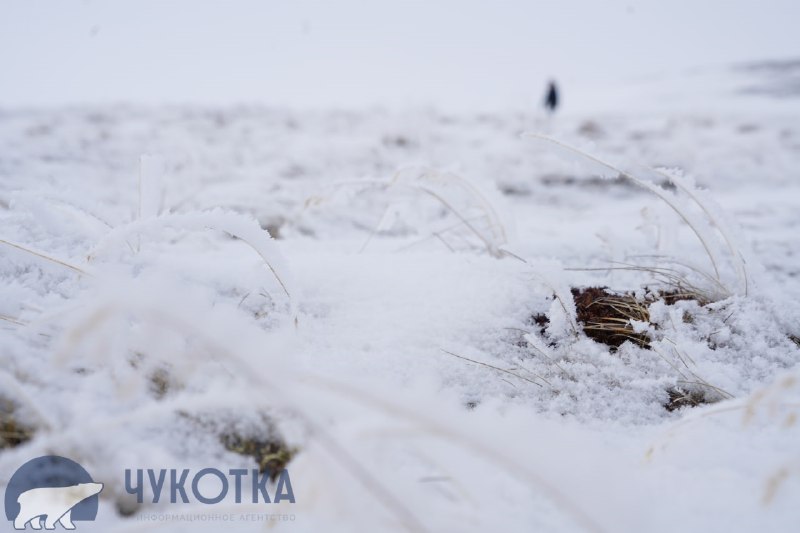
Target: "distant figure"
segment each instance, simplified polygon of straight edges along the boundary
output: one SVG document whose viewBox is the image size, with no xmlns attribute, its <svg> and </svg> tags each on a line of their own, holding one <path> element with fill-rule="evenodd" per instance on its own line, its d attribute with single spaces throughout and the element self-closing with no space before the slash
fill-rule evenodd
<svg viewBox="0 0 800 533">
<path fill-rule="evenodd" d="M 554 81 L 551 80 L 548 85 L 548 86 L 544 103 L 545 108 L 547 109 L 550 114 L 554 113 L 558 105 L 559 101 L 558 89 Z"/>
</svg>

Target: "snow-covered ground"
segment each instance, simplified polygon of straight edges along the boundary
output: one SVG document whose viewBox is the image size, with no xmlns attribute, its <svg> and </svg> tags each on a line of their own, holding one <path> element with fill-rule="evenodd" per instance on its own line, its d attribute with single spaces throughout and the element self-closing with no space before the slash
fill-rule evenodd
<svg viewBox="0 0 800 533">
<path fill-rule="evenodd" d="M 55 453 L 75 459 L 105 485 L 98 519 L 105 531 L 162 527 L 170 530 L 226 527 L 203 513 L 286 513 L 291 522 L 240 522 L 240 529 L 274 526 L 294 531 L 397 530 L 456 531 L 794 531 L 800 524 L 800 428 L 798 424 L 800 299 L 800 125 L 792 62 L 695 74 L 715 98 L 668 91 L 684 85 L 646 82 L 632 92 L 667 87 L 648 106 L 543 117 L 529 112 L 453 113 L 436 110 L 295 111 L 260 107 L 110 107 L 6 108 L 0 113 L 0 394 L 13 418 L 34 433 L 30 442 L 0 451 L 0 480 L 33 456 Z M 245 437 L 278 434 L 299 451 L 289 465 L 297 503 L 266 505 L 137 504 L 124 488 L 124 468 L 252 468 L 254 460 L 225 450 L 218 436 L 232 428 Z M 620 292 L 664 288 L 656 268 L 672 268 L 712 297 L 707 306 L 691 300 L 649 305 L 650 322 L 635 325 L 650 334 L 650 350 L 626 342 L 616 351 L 585 336 L 573 313 L 570 287 L 605 286 Z M 545 134 L 666 187 L 662 193 L 680 212 L 652 192 L 548 141 L 519 135 L 525 131 Z M 712 403 L 668 411 L 669 390 L 693 391 Z M 648 167 L 663 167 L 679 181 L 677 189 Z M 165 519 L 164 514 L 195 516 L 195 522 Z"/>
</svg>

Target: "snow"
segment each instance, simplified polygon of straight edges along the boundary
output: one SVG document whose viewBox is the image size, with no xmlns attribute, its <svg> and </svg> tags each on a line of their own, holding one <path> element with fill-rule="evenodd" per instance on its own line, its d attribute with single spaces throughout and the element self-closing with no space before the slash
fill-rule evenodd
<svg viewBox="0 0 800 533">
<path fill-rule="evenodd" d="M 0 66 L 7 81 L 0 93 L 0 105 L 52 105 L 123 102 L 217 104 L 235 102 L 257 102 L 283 106 L 360 109 L 388 105 L 403 108 L 434 103 L 440 108 L 459 111 L 527 109 L 537 105 L 547 80 L 553 76 L 562 84 L 564 108 L 581 112 L 640 105 L 705 109 L 716 106 L 717 93 L 731 83 L 723 76 L 708 77 L 706 70 L 762 60 L 793 59 L 800 51 L 794 23 L 800 16 L 800 6 L 793 0 L 772 0 L 767 8 L 758 0 L 707 0 L 701 4 L 692 0 L 628 0 L 544 2 L 505 0 L 501 6 L 474 0 L 412 0 L 388 6 L 362 0 L 271 2 L 230 0 L 224 4 L 186 0 L 118 0 L 112 4 L 95 0 L 65 0 L 55 3 L 10 0 L 0 19 Z M 694 99 L 658 85 L 662 77 L 677 77 L 696 82 Z"/>
<path fill-rule="evenodd" d="M 800 320 L 797 245 L 800 151 L 797 101 L 724 92 L 708 109 L 676 111 L 673 107 L 535 117 L 524 112 L 458 113 L 434 109 L 302 110 L 256 106 L 82 106 L 0 110 L 0 395 L 13 401 L 20 419 L 37 429 L 32 442 L 0 452 L 0 480 L 29 458 L 54 451 L 78 461 L 108 488 L 101 496 L 100 524 L 107 531 L 217 529 L 220 523 L 147 522 L 146 513 L 291 512 L 296 520 L 273 525 L 297 531 L 401 530 L 458 531 L 790 531 L 800 522 L 797 411 Z M 659 283 L 652 271 L 607 269 L 618 263 L 678 268 L 693 282 L 709 285 L 710 256 L 684 220 L 648 189 L 600 176 L 591 165 L 520 136 L 523 131 L 543 132 L 657 183 L 660 177 L 640 165 L 671 169 L 680 190 L 666 190 L 705 238 L 731 295 L 703 307 L 693 300 L 649 305 L 651 351 L 626 343 L 615 352 L 580 333 L 569 288 L 598 285 L 640 292 Z M 297 503 L 272 506 L 132 504 L 124 489 L 124 468 L 252 468 L 252 460 L 224 450 L 213 432 L 227 425 L 262 428 L 265 416 L 300 453 L 289 465 Z M 720 402 L 668 412 L 668 389 L 678 386 L 711 389 Z M 164 369 L 172 380 L 164 398 L 153 394 L 151 376 Z M 541 332 L 530 319 L 543 312 L 550 322 Z M 263 521 L 236 524 L 238 528 L 264 529 Z M 744 260 L 747 288 L 740 285 Z"/>
</svg>

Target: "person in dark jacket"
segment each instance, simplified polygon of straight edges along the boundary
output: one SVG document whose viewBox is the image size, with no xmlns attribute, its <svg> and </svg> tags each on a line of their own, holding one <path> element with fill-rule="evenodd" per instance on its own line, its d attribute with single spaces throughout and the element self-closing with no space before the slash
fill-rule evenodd
<svg viewBox="0 0 800 533">
<path fill-rule="evenodd" d="M 548 86 L 544 103 L 545 108 L 551 113 L 554 113 L 559 103 L 559 96 L 557 87 L 554 81 L 551 80 L 548 84 Z"/>
</svg>

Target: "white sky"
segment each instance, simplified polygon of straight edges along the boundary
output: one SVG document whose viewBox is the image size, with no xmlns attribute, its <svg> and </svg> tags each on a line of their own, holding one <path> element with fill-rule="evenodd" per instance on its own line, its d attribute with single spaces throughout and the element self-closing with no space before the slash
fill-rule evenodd
<svg viewBox="0 0 800 533">
<path fill-rule="evenodd" d="M 424 104 L 486 108 L 525 106 L 540 99 L 545 80 L 553 75 L 567 87 L 622 84 L 699 65 L 721 65 L 747 59 L 800 57 L 800 0 L 669 0 L 496 1 L 447 0 L 405 1 L 132 0 L 0 0 L 0 105 L 118 102 L 260 103 L 309 107 Z"/>
</svg>

